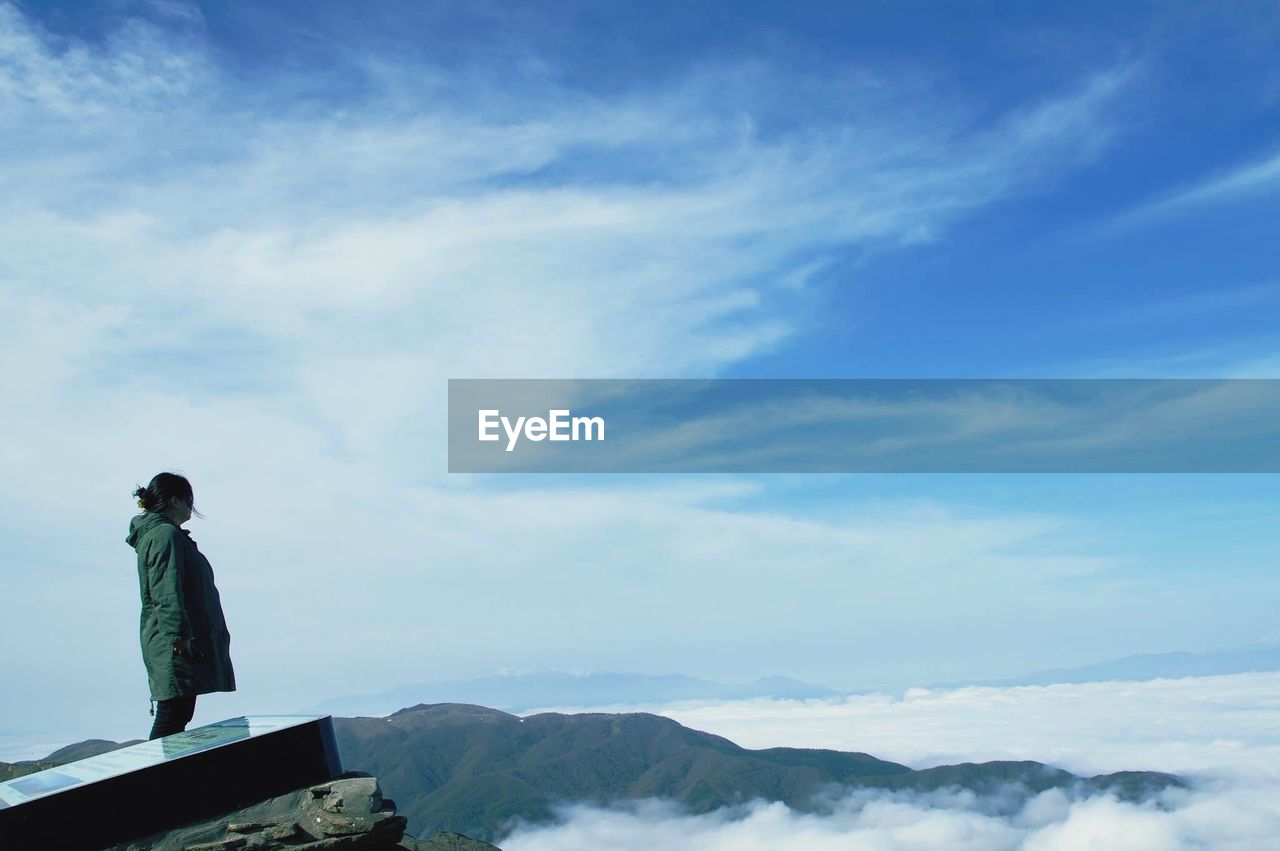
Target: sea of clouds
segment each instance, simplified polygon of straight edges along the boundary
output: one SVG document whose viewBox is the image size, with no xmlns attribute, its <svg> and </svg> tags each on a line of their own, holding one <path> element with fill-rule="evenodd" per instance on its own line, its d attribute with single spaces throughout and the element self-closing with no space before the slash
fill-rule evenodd
<svg viewBox="0 0 1280 851">
<path fill-rule="evenodd" d="M 867 694 L 829 700 L 753 700 L 607 708 L 653 711 L 752 748 L 790 746 L 862 751 L 917 768 L 946 763 L 1030 758 L 1086 775 L 1124 770 L 1154 770 L 1178 773 L 1192 784 L 1189 790 L 1169 790 L 1143 803 L 1124 803 L 1107 794 L 1078 800 L 1053 789 L 1011 806 L 1015 792 L 982 798 L 960 790 L 922 793 L 853 790 L 832 800 L 829 814 L 807 814 L 767 801 L 695 816 L 669 801 L 644 800 L 606 808 L 578 805 L 561 808 L 558 824 L 519 827 L 501 843 L 505 851 L 624 851 L 656 848 L 704 851 L 770 849 L 831 849 L 984 851 L 1094 849 L 1150 851 L 1280 849 L 1280 672 L 1165 680 L 937 690 L 912 689 L 900 695 Z"/>
</svg>

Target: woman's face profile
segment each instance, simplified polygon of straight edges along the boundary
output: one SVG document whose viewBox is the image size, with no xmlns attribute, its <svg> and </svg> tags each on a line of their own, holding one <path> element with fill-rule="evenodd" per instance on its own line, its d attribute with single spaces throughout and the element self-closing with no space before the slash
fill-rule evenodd
<svg viewBox="0 0 1280 851">
<path fill-rule="evenodd" d="M 191 504 L 187 501 L 179 497 L 172 497 L 170 501 L 168 513 L 171 518 L 176 524 L 180 525 L 188 521 L 192 515 Z"/>
</svg>

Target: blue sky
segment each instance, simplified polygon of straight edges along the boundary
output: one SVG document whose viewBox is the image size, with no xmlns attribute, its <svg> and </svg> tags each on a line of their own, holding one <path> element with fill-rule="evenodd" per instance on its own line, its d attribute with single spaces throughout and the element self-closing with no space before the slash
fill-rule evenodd
<svg viewBox="0 0 1280 851">
<path fill-rule="evenodd" d="M 1280 121 L 1280 13 L 1267 4 L 496 4 L 204 4 L 156 2 L 0 3 L 0 373 L 5 423 L 0 518 L 8 587 L 0 677 L 19 685 L 0 702 L 4 729 L 81 724 L 71 699 L 92 688 L 122 736 L 145 725 L 132 553 L 122 544 L 134 487 L 162 468 L 187 471 L 207 519 L 191 525 L 223 589 L 241 692 L 211 697 L 199 712 L 289 711 L 335 694 L 528 666 L 686 673 L 725 681 L 781 673 L 838 686 L 992 676 L 1140 653 L 1275 641 L 1275 477 L 962 476 L 658 477 L 522 481 L 445 474 L 445 390 L 448 377 L 1280 377 Z"/>
</svg>

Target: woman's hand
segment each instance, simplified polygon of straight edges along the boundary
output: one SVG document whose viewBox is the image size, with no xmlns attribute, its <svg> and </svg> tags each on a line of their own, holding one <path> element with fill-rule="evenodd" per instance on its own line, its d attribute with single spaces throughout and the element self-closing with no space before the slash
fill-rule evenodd
<svg viewBox="0 0 1280 851">
<path fill-rule="evenodd" d="M 179 638 L 174 641 L 173 646 L 173 652 L 180 657 L 193 660 L 197 657 L 198 653 L 191 638 Z"/>
</svg>

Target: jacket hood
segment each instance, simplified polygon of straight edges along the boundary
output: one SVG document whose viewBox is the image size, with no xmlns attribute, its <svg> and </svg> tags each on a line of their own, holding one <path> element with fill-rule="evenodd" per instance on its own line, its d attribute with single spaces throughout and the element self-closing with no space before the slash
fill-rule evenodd
<svg viewBox="0 0 1280 851">
<path fill-rule="evenodd" d="M 128 535 L 125 540 L 132 547 L 136 550 L 140 541 L 145 534 L 158 526 L 165 524 L 176 525 L 165 515 L 154 512 L 146 512 L 133 517 L 130 522 Z"/>
</svg>

